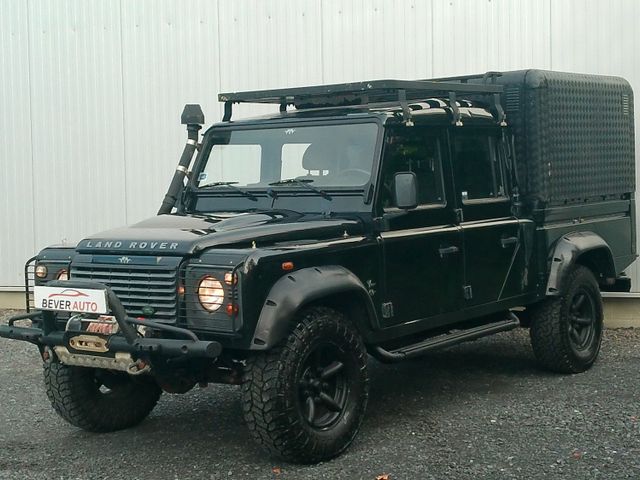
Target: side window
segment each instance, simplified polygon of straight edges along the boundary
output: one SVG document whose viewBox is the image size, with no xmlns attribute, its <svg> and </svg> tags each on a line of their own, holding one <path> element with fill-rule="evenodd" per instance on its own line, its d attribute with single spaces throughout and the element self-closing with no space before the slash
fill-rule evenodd
<svg viewBox="0 0 640 480">
<path fill-rule="evenodd" d="M 383 208 L 395 208 L 393 189 L 395 174 L 401 172 L 411 172 L 415 173 L 417 180 L 418 205 L 444 205 L 445 201 L 442 172 L 441 149 L 439 139 L 426 129 L 418 127 L 405 128 L 397 129 L 392 129 L 388 131 L 386 139 L 382 170 L 381 199 Z"/>
<path fill-rule="evenodd" d="M 463 201 L 467 200 L 488 199 L 501 197 L 505 195 L 503 176 L 498 157 L 495 138 L 485 133 L 477 132 L 457 132 L 454 137 L 453 147 L 456 176 L 456 186 Z"/>
</svg>

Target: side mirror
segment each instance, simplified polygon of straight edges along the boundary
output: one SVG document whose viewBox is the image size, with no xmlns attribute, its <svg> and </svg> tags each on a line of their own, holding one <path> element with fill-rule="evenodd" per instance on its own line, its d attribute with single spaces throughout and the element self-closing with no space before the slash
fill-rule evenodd
<svg viewBox="0 0 640 480">
<path fill-rule="evenodd" d="M 417 207 L 417 179 L 415 173 L 411 172 L 399 172 L 394 175 L 394 198 L 396 206 L 401 209 L 412 209 Z"/>
</svg>

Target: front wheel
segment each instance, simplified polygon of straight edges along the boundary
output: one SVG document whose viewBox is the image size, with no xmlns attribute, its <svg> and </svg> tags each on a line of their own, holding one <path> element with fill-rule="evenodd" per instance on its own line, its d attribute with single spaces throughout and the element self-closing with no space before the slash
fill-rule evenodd
<svg viewBox="0 0 640 480">
<path fill-rule="evenodd" d="M 578 373 L 589 369 L 597 358 L 600 348 L 603 330 L 603 312 L 602 301 L 597 281 L 589 269 L 578 265 L 569 272 L 565 278 L 561 296 L 546 300 L 534 310 L 531 316 L 531 328 L 530 333 L 533 350 L 538 360 L 548 369 L 562 373 Z"/>
<path fill-rule="evenodd" d="M 340 312 L 326 307 L 311 307 L 299 314 L 297 326 L 278 348 L 251 357 L 247 362 L 242 391 L 244 417 L 254 438 L 269 451 L 289 461 L 303 463 L 317 462 L 337 456 L 348 447 L 356 435 L 364 416 L 368 395 L 367 354 L 359 335 Z"/>
<path fill-rule="evenodd" d="M 109 432 L 131 427 L 141 422 L 154 408 L 161 394 L 161 390 L 152 378 L 147 376 L 133 377 L 126 373 L 107 370 L 68 366 L 54 362 L 44 364 L 44 377 L 47 396 L 57 413 L 64 419 L 76 427 L 93 432 Z"/>
</svg>

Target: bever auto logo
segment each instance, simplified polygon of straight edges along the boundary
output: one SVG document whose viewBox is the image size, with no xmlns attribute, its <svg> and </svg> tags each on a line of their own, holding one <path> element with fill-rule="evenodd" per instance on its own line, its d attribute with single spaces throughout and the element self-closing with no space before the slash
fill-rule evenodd
<svg viewBox="0 0 640 480">
<path fill-rule="evenodd" d="M 79 300 L 78 297 L 87 297 L 90 295 L 74 289 L 66 289 L 59 293 L 52 293 L 42 299 L 42 303 L 41 308 L 51 310 L 65 310 L 81 312 L 98 312 L 98 304 L 94 301 Z M 56 297 L 63 297 L 61 298 L 54 298 Z"/>
</svg>

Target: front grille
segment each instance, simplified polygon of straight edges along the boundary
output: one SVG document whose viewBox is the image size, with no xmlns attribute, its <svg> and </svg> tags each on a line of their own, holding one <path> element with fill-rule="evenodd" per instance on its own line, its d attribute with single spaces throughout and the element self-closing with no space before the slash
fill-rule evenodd
<svg viewBox="0 0 640 480">
<path fill-rule="evenodd" d="M 148 317 L 154 320 L 175 322 L 177 317 L 177 267 L 138 265 L 117 265 L 91 264 L 87 265 L 73 264 L 71 268 L 71 278 L 79 280 L 90 280 L 99 282 L 109 286 L 122 303 L 128 315 L 134 317 L 143 316 L 143 307 L 152 307 L 155 313 Z"/>
</svg>

